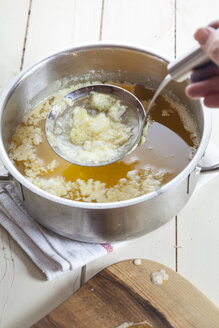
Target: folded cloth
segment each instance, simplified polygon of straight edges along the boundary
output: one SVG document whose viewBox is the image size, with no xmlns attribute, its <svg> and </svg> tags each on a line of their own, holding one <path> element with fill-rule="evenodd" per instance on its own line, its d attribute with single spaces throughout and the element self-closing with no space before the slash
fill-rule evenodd
<svg viewBox="0 0 219 328">
<path fill-rule="evenodd" d="M 46 276 L 48 280 L 53 279 L 70 270 L 74 270 L 85 265 L 94 260 L 112 251 L 125 242 L 100 244 L 87 243 L 74 241 L 56 234 L 43 227 L 34 220 L 26 211 L 19 199 L 12 185 L 10 184 L 0 188 L 0 223 L 9 233 L 12 237 Z M 210 142 L 202 162 L 202 165 L 208 166 L 219 163 L 219 149 Z M 200 175 L 196 188 L 196 190 L 206 183 L 216 175 L 216 173 L 210 173 L 212 174 Z M 3 175 L 5 171 L 3 167 L 0 170 L 0 174 Z"/>
<path fill-rule="evenodd" d="M 0 223 L 9 233 L 12 237 L 21 247 L 32 260 L 46 276 L 48 280 L 51 280 L 70 270 L 74 270 L 118 248 L 121 243 L 111 243 L 99 244 L 79 242 L 63 237 L 43 227 L 34 220 L 26 211 L 19 199 L 12 185 L 6 185 L 4 189 L 0 188 Z"/>
</svg>

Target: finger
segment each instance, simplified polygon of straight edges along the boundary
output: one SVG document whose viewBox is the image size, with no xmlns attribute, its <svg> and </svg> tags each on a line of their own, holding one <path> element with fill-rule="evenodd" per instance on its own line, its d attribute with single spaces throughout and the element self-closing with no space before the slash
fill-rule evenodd
<svg viewBox="0 0 219 328">
<path fill-rule="evenodd" d="M 219 29 L 216 30 L 210 27 L 204 27 L 206 28 L 201 28 L 197 30 L 194 36 L 197 41 L 199 42 L 203 49 L 212 61 L 219 65 Z"/>
<path fill-rule="evenodd" d="M 193 83 L 186 87 L 186 95 L 191 98 L 196 98 L 205 97 L 211 94 L 219 93 L 219 76 L 217 76 L 210 79 L 203 81 L 195 83 Z"/>
<path fill-rule="evenodd" d="M 210 95 L 206 97 L 205 96 L 204 103 L 207 107 L 214 108 L 219 108 L 219 93 L 215 93 L 215 94 Z"/>
<path fill-rule="evenodd" d="M 212 59 L 219 67 L 219 29 L 217 30 L 216 30 L 212 33 L 211 33 L 206 42 L 202 47 L 205 52 L 206 52 L 210 59 Z"/>
<path fill-rule="evenodd" d="M 217 75 L 219 75 L 219 67 L 215 64 L 212 62 L 211 62 L 206 65 L 198 68 L 194 70 L 192 74 L 191 73 L 190 81 L 193 83 L 204 80 L 211 78 Z"/>
<path fill-rule="evenodd" d="M 215 29 L 219 28 L 219 20 L 217 20 L 212 22 L 208 25 L 211 27 L 215 28 Z"/>
<path fill-rule="evenodd" d="M 194 37 L 200 44 L 200 45 L 204 45 L 211 34 L 213 32 L 215 32 L 214 28 L 210 27 L 202 27 L 204 28 L 200 28 L 195 32 Z"/>
</svg>

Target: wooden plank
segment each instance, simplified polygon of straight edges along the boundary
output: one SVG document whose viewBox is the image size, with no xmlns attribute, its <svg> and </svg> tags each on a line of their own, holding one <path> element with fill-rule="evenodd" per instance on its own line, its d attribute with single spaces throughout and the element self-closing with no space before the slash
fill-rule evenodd
<svg viewBox="0 0 219 328">
<path fill-rule="evenodd" d="M 178 217 L 178 243 L 180 247 L 178 250 L 178 272 L 180 273 L 190 281 L 197 287 L 219 307 L 219 282 L 218 284 L 219 270 L 218 258 L 219 250 L 219 242 L 218 233 L 219 229 L 218 212 L 219 186 L 219 175 L 214 180 L 210 182 L 195 194 L 190 202 L 180 214 Z"/>
<path fill-rule="evenodd" d="M 45 277 L 18 245 L 13 240 L 1 226 L 0 233 L 0 318 L 0 327 L 9 328 L 27 328 L 60 304 L 74 293 L 80 287 L 80 269 L 67 273 L 62 276 L 51 281 L 46 281 Z"/>
<path fill-rule="evenodd" d="M 8 300 L 11 290 L 12 287 L 13 289 L 13 284 L 15 276 L 15 271 L 14 260 L 11 253 L 10 241 L 10 237 L 9 236 L 4 229 L 0 226 L 0 264 L 1 262 L 0 269 L 0 327 L 4 321 L 5 311 L 7 311 Z"/>
<path fill-rule="evenodd" d="M 131 261 L 120 262 L 102 271 L 64 303 L 41 320 L 32 326 L 32 328 L 48 328 L 52 327 L 67 328 L 72 328 L 76 327 L 81 328 L 108 328 L 117 327 L 122 324 L 131 322 L 136 323 L 144 322 L 146 324 L 132 325 L 131 328 L 192 328 L 217 328 L 219 324 L 219 310 L 206 297 L 187 281 L 178 274 L 171 270 L 155 262 L 143 259 L 141 264 L 137 266 Z M 169 274 L 169 280 L 161 286 L 156 286 L 151 283 L 151 273 L 163 269 Z"/>
<path fill-rule="evenodd" d="M 104 2 L 101 35 L 101 40 L 106 41 L 115 40 L 126 43 L 137 43 L 142 46 L 151 47 L 157 50 L 165 52 L 169 56 L 174 57 L 174 5 L 173 1 L 167 1 L 163 2 L 157 0 L 153 1 L 141 0 L 105 0 Z M 142 237 L 129 242 L 117 250 L 101 259 L 87 265 L 86 272 L 86 281 L 96 274 L 99 271 L 113 263 L 123 259 L 138 257 L 152 259 L 162 263 L 174 269 L 176 265 L 175 250 L 175 222 L 173 218 L 172 221 L 159 229 Z"/>
<path fill-rule="evenodd" d="M 99 40 L 100 20 L 102 4 L 102 0 L 95 0 L 91 1 L 83 0 L 32 0 L 31 17 L 29 25 L 24 62 L 24 67 L 34 62 L 39 59 L 65 47 L 70 46 L 77 42 L 90 42 Z"/>
<path fill-rule="evenodd" d="M 155 0 L 151 1 L 147 0 L 105 0 L 104 5 L 102 36 L 102 40 L 116 40 L 128 43 L 138 44 L 146 47 L 150 47 L 167 55 L 174 56 L 174 1 L 170 0 L 165 1 Z"/>
<path fill-rule="evenodd" d="M 29 4 L 29 0 L 22 0 L 18 1 L 8 0 L 1 0 L 0 4 L 0 64 L 1 79 L 0 80 L 0 94 L 14 76 L 19 72 L 20 68 L 22 55 L 28 14 Z"/>
<path fill-rule="evenodd" d="M 218 19 L 218 15 L 219 5 L 218 0 L 201 1 L 195 0 L 185 0 L 187 1 L 176 0 L 176 55 L 178 56 L 182 54 L 188 50 L 197 43 L 196 42 L 193 37 L 194 33 L 198 27 L 204 26 L 217 19 Z"/>
<path fill-rule="evenodd" d="M 218 287 L 219 267 L 218 257 L 219 251 L 219 242 L 218 233 L 219 229 L 218 210 L 219 188 L 219 176 L 206 185 L 192 197 L 192 199 L 182 212 L 178 215 L 178 243 L 180 247 L 178 250 L 178 271 L 204 292 L 213 302 L 219 306 L 219 291 Z M 193 34 L 198 27 L 206 25 L 213 20 L 218 19 L 219 3 L 217 0 L 201 1 L 191 0 L 193 1 L 177 1 L 176 31 L 177 47 L 177 56 L 190 48 L 195 42 L 193 38 Z M 211 140 L 219 147 L 219 110 L 212 110 L 213 128 Z"/>
</svg>

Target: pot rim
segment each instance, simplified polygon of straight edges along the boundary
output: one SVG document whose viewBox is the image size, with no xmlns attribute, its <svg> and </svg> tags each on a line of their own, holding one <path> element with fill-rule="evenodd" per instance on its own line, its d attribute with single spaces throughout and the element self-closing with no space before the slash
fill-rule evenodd
<svg viewBox="0 0 219 328">
<path fill-rule="evenodd" d="M 204 153 L 209 141 L 211 132 L 211 116 L 210 111 L 206 108 L 201 100 L 195 100 L 200 103 L 203 109 L 204 127 L 202 136 L 199 147 L 190 163 L 174 178 L 158 189 L 150 193 L 130 199 L 116 202 L 98 203 L 85 202 L 70 200 L 53 195 L 41 189 L 33 184 L 18 171 L 8 156 L 2 140 L 2 132 L 0 135 L 0 158 L 3 164 L 8 171 L 15 179 L 32 192 L 53 202 L 68 206 L 89 209 L 108 209 L 119 208 L 139 204 L 163 193 L 174 185 L 179 183 L 189 176 L 192 171 L 196 168 Z M 0 127 L 2 127 L 2 118 L 5 106 L 9 98 L 21 81 L 42 65 L 52 60 L 58 56 L 68 54 L 68 53 L 84 51 L 91 48 L 105 48 L 103 47 L 120 48 L 140 52 L 157 58 L 167 63 L 171 62 L 171 58 L 162 53 L 151 48 L 147 48 L 137 45 L 118 42 L 106 42 L 101 41 L 93 43 L 78 43 L 73 46 L 69 46 L 53 53 L 48 56 L 41 59 L 20 72 L 9 84 L 4 90 L 0 102 Z"/>
</svg>

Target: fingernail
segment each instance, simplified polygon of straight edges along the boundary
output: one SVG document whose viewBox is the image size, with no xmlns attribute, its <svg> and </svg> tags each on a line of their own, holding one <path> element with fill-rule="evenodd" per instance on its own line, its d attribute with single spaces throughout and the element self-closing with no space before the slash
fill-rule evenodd
<svg viewBox="0 0 219 328">
<path fill-rule="evenodd" d="M 197 41 L 202 45 L 204 45 L 206 42 L 211 32 L 208 28 L 201 28 L 197 30 L 194 36 Z"/>
</svg>

